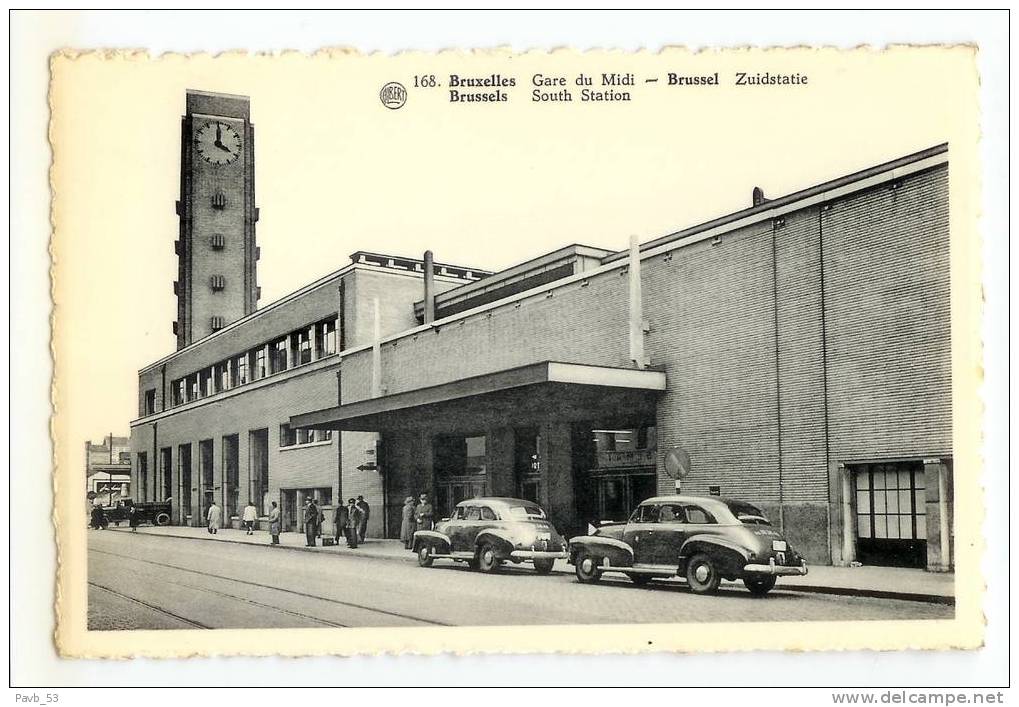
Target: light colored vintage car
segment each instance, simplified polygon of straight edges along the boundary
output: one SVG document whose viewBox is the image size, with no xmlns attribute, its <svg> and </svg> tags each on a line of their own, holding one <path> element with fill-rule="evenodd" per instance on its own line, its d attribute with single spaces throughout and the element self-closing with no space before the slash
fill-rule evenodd
<svg viewBox="0 0 1019 707">
<path fill-rule="evenodd" d="M 545 574 L 551 572 L 555 559 L 567 559 L 567 544 L 547 518 L 545 512 L 535 503 L 525 500 L 501 497 L 483 497 L 463 501 L 458 504 L 450 518 L 444 519 L 432 530 L 417 531 L 414 535 L 413 548 L 422 567 L 430 567 L 435 559 L 448 559 L 467 563 L 471 568 L 486 572 L 493 572 L 504 562 L 520 563 L 531 562 L 538 573 Z"/>
<path fill-rule="evenodd" d="M 593 534 L 572 538 L 569 545 L 570 563 L 574 565 L 577 578 L 584 583 L 597 582 L 604 572 L 619 572 L 628 576 L 635 584 L 642 585 L 655 578 L 684 577 L 694 593 L 707 594 L 717 590 L 722 579 L 741 579 L 751 593 L 765 596 L 774 586 L 779 575 L 807 575 L 807 564 L 757 507 L 742 501 L 721 498 L 676 495 L 651 498 L 641 503 L 626 522 L 601 525 Z"/>
</svg>

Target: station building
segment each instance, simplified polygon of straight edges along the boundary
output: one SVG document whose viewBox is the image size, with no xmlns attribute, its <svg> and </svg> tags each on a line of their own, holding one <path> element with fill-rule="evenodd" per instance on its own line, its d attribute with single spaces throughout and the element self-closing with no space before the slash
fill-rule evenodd
<svg viewBox="0 0 1019 707">
<path fill-rule="evenodd" d="M 444 516 L 459 500 L 479 495 L 509 495 L 537 500 L 565 533 L 583 532 L 591 521 L 624 518 L 645 497 L 675 492 L 736 497 L 759 504 L 809 560 L 820 563 L 896 564 L 944 571 L 952 568 L 952 431 L 948 148 L 942 145 L 773 200 L 755 190 L 750 208 L 617 252 L 572 244 L 499 272 L 358 251 L 346 267 L 264 308 L 217 327 L 139 372 L 139 416 L 131 425 L 132 485 L 141 500 L 173 499 L 174 522 L 198 525 L 213 498 L 233 517 L 249 498 L 266 514 L 270 500 L 281 505 L 285 530 L 300 530 L 302 502 L 310 496 L 327 506 L 363 494 L 372 506 L 369 536 L 398 536 L 402 499 L 428 491 Z M 690 460 L 688 475 L 676 480 L 665 460 L 680 449 Z M 248 303 L 257 299 L 253 267 L 243 289 Z M 245 254 L 255 252 L 253 228 L 243 228 Z M 201 322 L 207 313 L 189 304 L 190 321 Z"/>
</svg>

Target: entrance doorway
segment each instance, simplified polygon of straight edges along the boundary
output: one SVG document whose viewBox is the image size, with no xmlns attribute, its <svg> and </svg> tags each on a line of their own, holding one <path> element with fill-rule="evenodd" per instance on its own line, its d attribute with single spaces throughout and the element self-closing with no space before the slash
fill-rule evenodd
<svg viewBox="0 0 1019 707">
<path fill-rule="evenodd" d="M 178 475 L 181 488 L 179 508 L 179 523 L 186 526 L 192 513 L 192 449 L 190 443 L 178 445 Z"/>
<path fill-rule="evenodd" d="M 540 442 L 541 438 L 536 428 L 519 428 L 514 431 L 514 465 L 516 489 L 516 497 L 540 504 L 540 479 L 541 471 Z"/>
<path fill-rule="evenodd" d="M 214 500 L 214 454 L 213 439 L 199 441 L 199 467 L 200 489 L 199 502 L 200 500 L 199 517 L 203 524 L 208 511 Z"/>
<path fill-rule="evenodd" d="M 626 520 L 639 503 L 656 495 L 656 477 L 652 470 L 645 469 L 640 471 L 629 471 L 618 474 L 603 474 L 596 477 L 598 504 L 598 520 L 610 520 L 615 521 Z"/>
<path fill-rule="evenodd" d="M 238 515 L 239 491 L 239 439 L 238 434 L 223 436 L 222 460 L 224 491 L 224 517 L 228 520 Z"/>
<path fill-rule="evenodd" d="M 437 517 L 442 518 L 450 517 L 453 509 L 460 501 L 485 495 L 487 486 L 487 470 L 486 439 L 484 435 L 469 436 L 457 435 L 441 435 L 434 438 L 433 445 L 435 472 L 436 494 L 434 507 Z"/>
<path fill-rule="evenodd" d="M 162 496 L 160 500 L 165 500 L 170 499 L 173 495 L 172 457 L 172 452 L 171 448 L 162 448 L 160 451 L 160 458 L 159 462 L 162 479 Z"/>
<path fill-rule="evenodd" d="M 269 479 L 268 452 L 268 428 L 249 431 L 249 477 L 251 485 L 250 494 L 260 516 L 268 515 L 269 501 L 268 495 Z"/>
<path fill-rule="evenodd" d="M 854 465 L 851 469 L 854 477 L 857 542 L 857 556 L 864 565 L 874 565 L 925 568 L 927 560 L 926 498 L 924 468 L 921 461 Z"/>
</svg>

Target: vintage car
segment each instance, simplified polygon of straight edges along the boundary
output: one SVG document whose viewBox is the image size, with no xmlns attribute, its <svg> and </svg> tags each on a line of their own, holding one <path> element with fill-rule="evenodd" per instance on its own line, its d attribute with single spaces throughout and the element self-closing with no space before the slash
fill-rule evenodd
<svg viewBox="0 0 1019 707">
<path fill-rule="evenodd" d="M 731 499 L 677 495 L 652 498 L 641 503 L 626 522 L 603 524 L 593 534 L 572 538 L 569 545 L 570 563 L 574 565 L 577 578 L 584 583 L 596 583 L 604 572 L 619 572 L 628 576 L 635 584 L 642 585 L 655 578 L 683 577 L 694 593 L 707 594 L 716 591 L 721 580 L 741 579 L 752 594 L 765 596 L 774 586 L 779 575 L 806 575 L 808 566 L 758 508 L 748 503 Z"/>
<path fill-rule="evenodd" d="M 160 502 L 135 502 L 130 498 L 123 498 L 116 505 L 103 507 L 107 523 L 113 523 L 118 526 L 123 522 L 130 522 L 130 509 L 135 508 L 139 524 L 147 522 L 159 526 L 169 525 L 171 518 L 171 502 L 168 500 Z"/>
<path fill-rule="evenodd" d="M 493 573 L 504 562 L 531 562 L 538 573 L 545 574 L 551 572 L 555 559 L 567 559 L 567 543 L 549 521 L 541 508 L 533 502 L 514 498 L 483 497 L 463 501 L 457 504 L 451 517 L 438 523 L 433 530 L 421 530 L 414 533 L 413 548 L 422 567 L 430 567 L 435 559 L 448 559 L 467 563 L 471 568 Z"/>
</svg>

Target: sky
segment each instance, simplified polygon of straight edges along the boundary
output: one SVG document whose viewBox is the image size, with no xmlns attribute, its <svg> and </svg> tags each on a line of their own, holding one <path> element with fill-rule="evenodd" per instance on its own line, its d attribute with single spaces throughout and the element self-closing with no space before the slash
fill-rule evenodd
<svg viewBox="0 0 1019 707">
<path fill-rule="evenodd" d="M 180 120 L 187 88 L 250 95 L 255 137 L 256 202 L 260 209 L 258 278 L 263 306 L 348 263 L 356 249 L 417 257 L 430 248 L 438 260 L 495 271 L 573 242 L 624 250 L 632 234 L 645 241 L 748 206 L 755 185 L 773 198 L 943 142 L 973 139 L 973 103 L 973 61 L 969 49 L 884 52 L 822 50 L 573 54 L 566 51 L 378 55 L 332 54 L 181 56 L 90 54 L 54 58 L 50 138 L 53 145 L 55 350 L 58 397 L 57 435 L 75 449 L 86 439 L 126 433 L 137 414 L 137 370 L 174 350 L 176 201 L 179 196 Z M 434 75 L 444 84 L 451 73 L 465 76 L 507 75 L 517 81 L 506 104 L 450 104 L 446 88 L 413 89 L 414 76 Z M 575 77 L 632 71 L 638 79 L 630 102 L 581 103 Z M 728 85 L 737 71 L 807 74 L 808 85 L 791 87 L 739 87 Z M 535 73 L 566 77 L 574 103 L 533 103 L 531 79 Z M 721 74 L 722 87 L 669 87 L 665 83 L 669 71 L 692 75 Z M 395 111 L 383 107 L 377 93 L 388 80 L 409 86 L 407 105 Z M 640 84 L 641 77 L 660 77 L 657 85 Z"/>
</svg>

